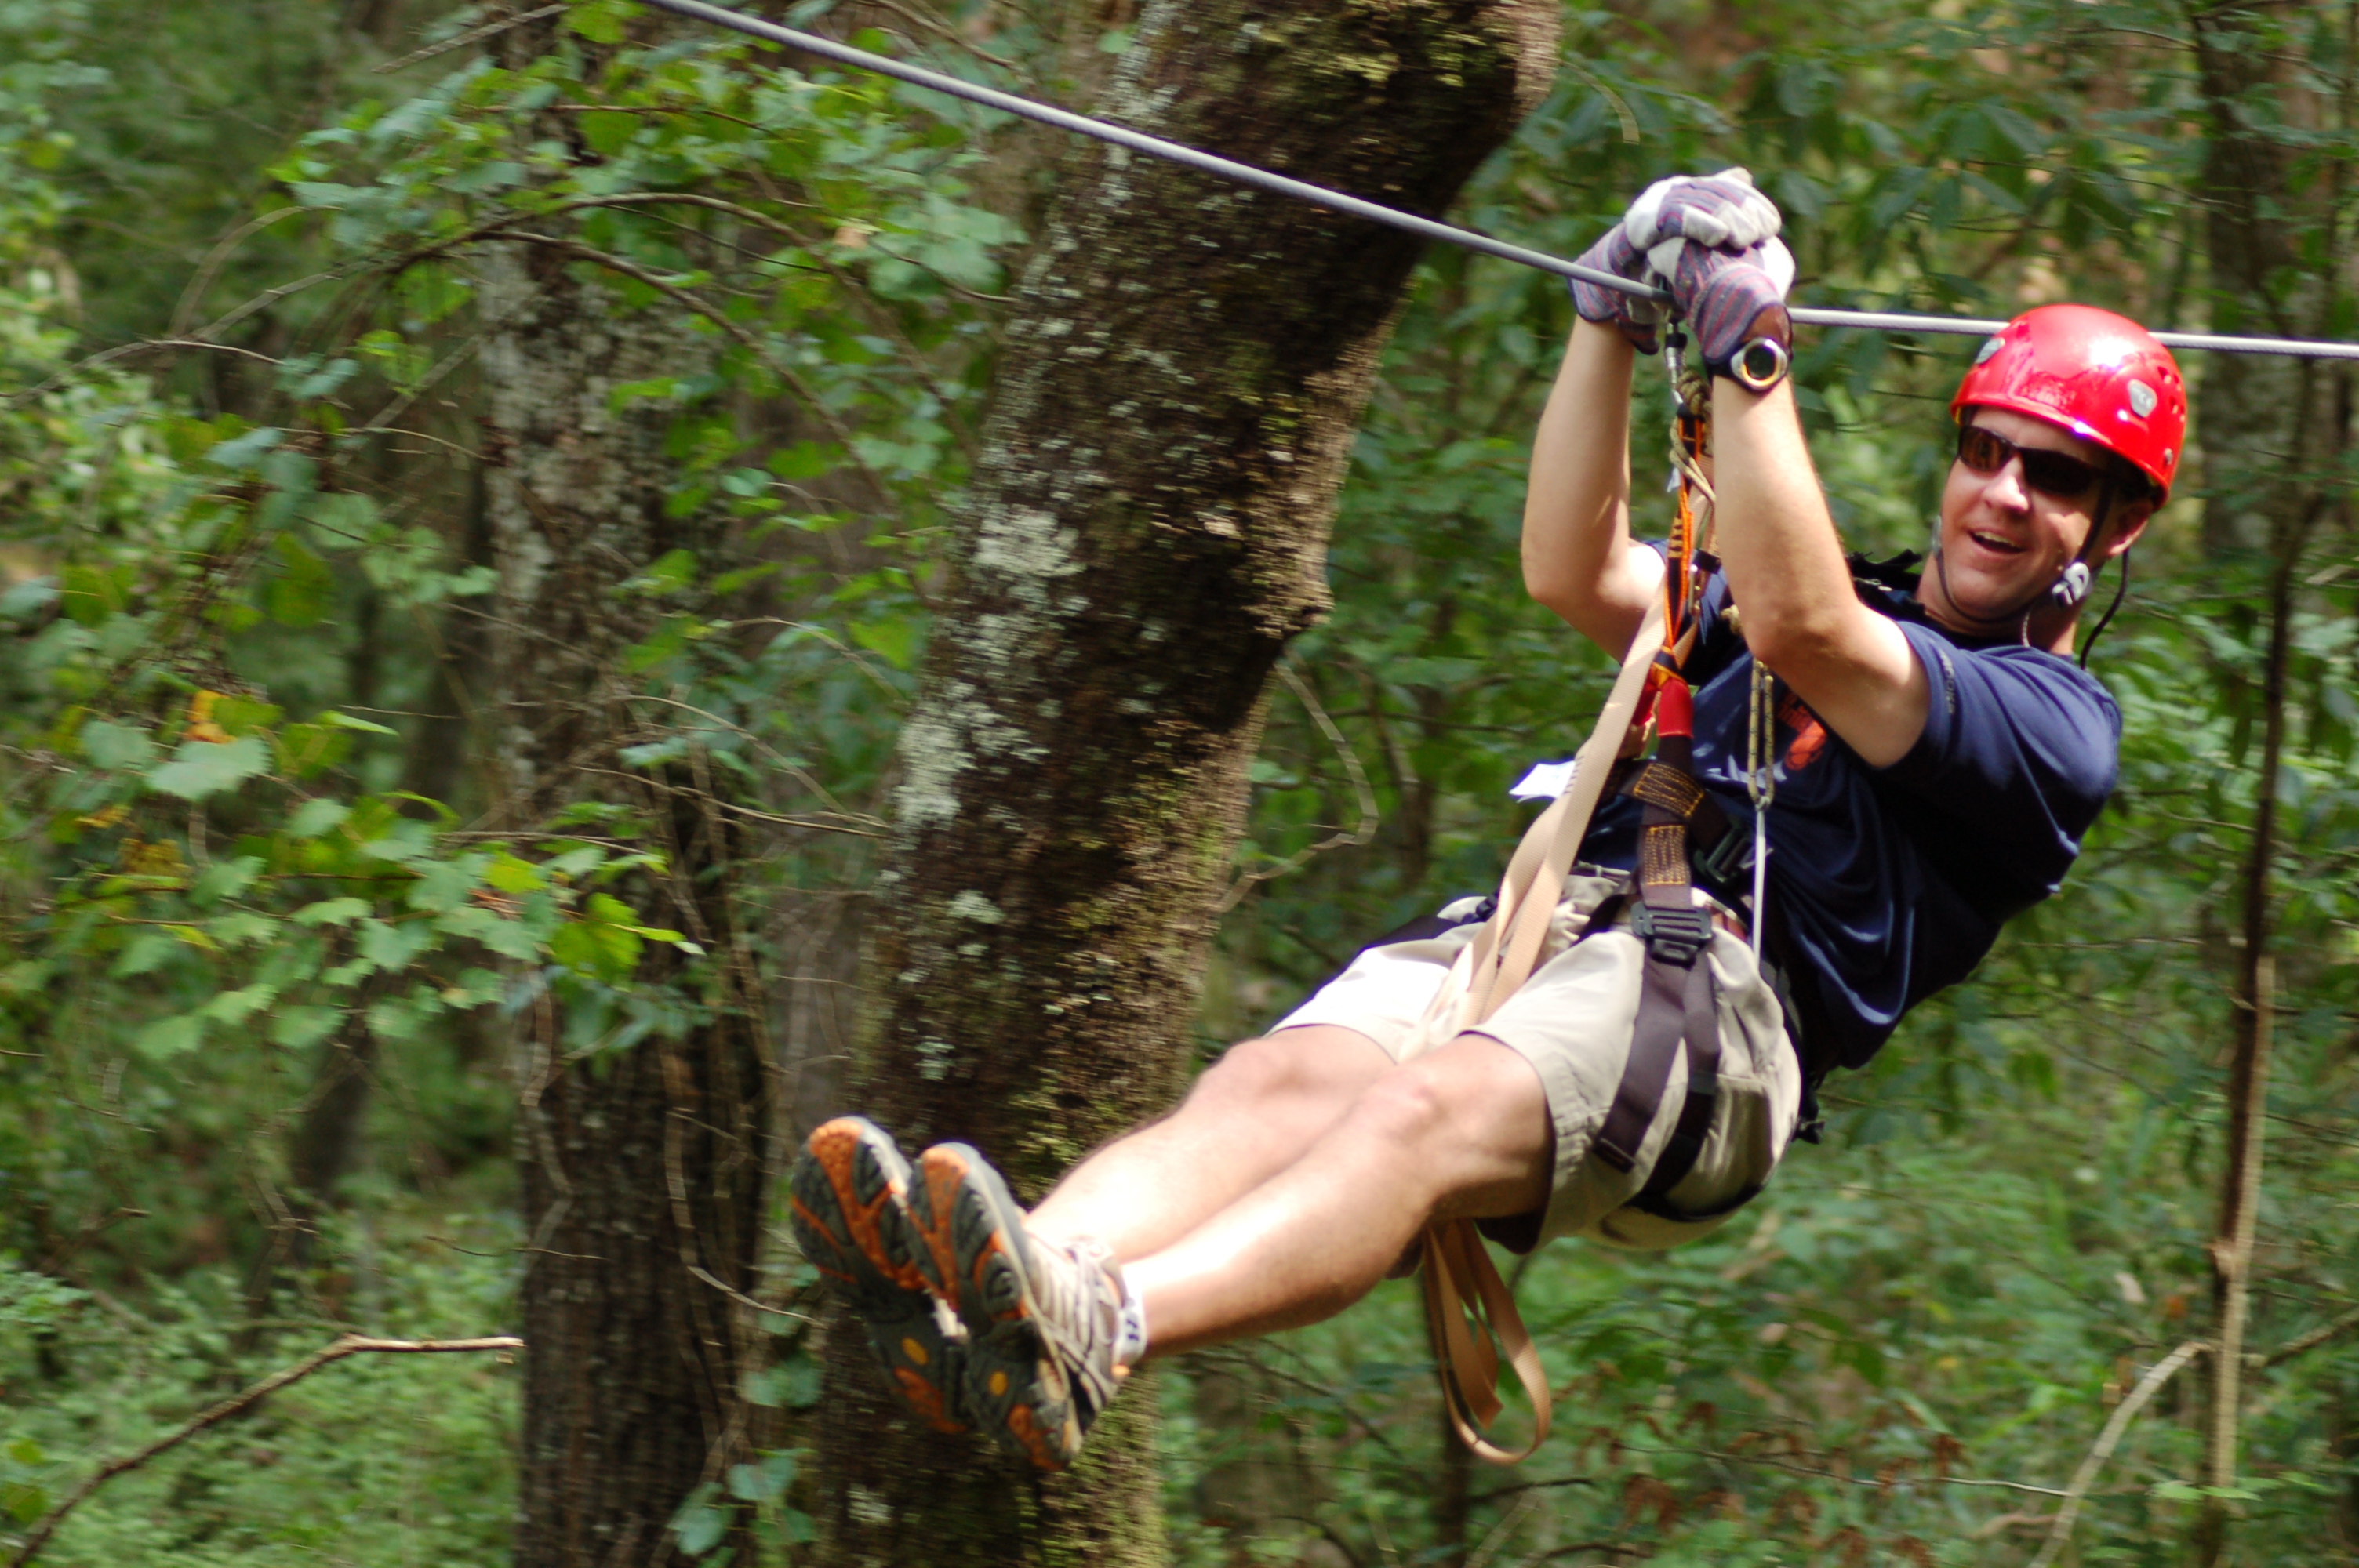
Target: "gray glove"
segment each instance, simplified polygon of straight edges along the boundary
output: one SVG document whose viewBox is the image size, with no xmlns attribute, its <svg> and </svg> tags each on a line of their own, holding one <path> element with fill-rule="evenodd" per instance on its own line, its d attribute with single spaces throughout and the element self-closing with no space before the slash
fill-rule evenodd
<svg viewBox="0 0 2359 1568">
<path fill-rule="evenodd" d="M 1666 314 L 1661 304 L 1574 277 L 1566 280 L 1577 312 L 1585 320 L 1614 327 L 1643 353 L 1657 351 L 1657 328 Z M 1645 253 L 1632 244 L 1625 234 L 1625 223 L 1618 222 L 1578 259 L 1582 265 L 1637 281 L 1644 279 L 1648 263 Z"/>
<path fill-rule="evenodd" d="M 1632 204 L 1624 221 L 1624 232 L 1633 249 L 1648 253 L 1667 241 L 1680 239 L 1738 253 L 1779 235 L 1783 218 L 1774 202 L 1753 186 L 1749 170 L 1734 167 L 1713 176 L 1677 176 L 1655 182 Z M 1668 276 L 1672 268 L 1658 267 Z"/>
<path fill-rule="evenodd" d="M 1705 364 L 1713 373 L 1727 373 L 1736 353 L 1755 339 L 1769 339 L 1782 351 L 1790 349 L 1792 331 L 1785 299 L 1794 279 L 1794 261 L 1783 243 L 1773 237 L 1738 254 L 1686 241 L 1667 242 L 1649 254 L 1650 265 L 1658 268 L 1669 259 L 1672 269 L 1662 276 Z"/>
</svg>

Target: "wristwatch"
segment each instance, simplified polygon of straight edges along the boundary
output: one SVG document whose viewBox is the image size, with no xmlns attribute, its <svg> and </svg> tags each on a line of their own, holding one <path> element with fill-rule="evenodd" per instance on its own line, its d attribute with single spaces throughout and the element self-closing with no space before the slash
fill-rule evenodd
<svg viewBox="0 0 2359 1568">
<path fill-rule="evenodd" d="M 1790 368 L 1790 355 L 1786 344 L 1774 336 L 1763 335 L 1747 341 L 1731 356 L 1725 370 L 1726 374 L 1744 387 L 1757 394 L 1767 392 L 1787 377 Z"/>
</svg>

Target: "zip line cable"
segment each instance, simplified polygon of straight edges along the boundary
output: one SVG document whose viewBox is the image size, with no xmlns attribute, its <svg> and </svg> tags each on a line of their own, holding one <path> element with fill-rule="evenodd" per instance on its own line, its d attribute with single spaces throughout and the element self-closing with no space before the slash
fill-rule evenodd
<svg viewBox="0 0 2359 1568">
<path fill-rule="evenodd" d="M 1410 214 L 1161 138 L 895 59 L 697 0 L 642 0 L 658 8 L 1193 168 L 1231 180 L 1570 278 L 1669 304 L 1671 297 L 1663 290 L 1468 230 Z M 1795 323 L 1826 328 L 1980 336 L 1999 332 L 2004 320 L 1799 307 L 1788 309 Z M 2359 343 L 2157 331 L 2154 338 L 2171 349 L 2359 361 Z"/>
</svg>

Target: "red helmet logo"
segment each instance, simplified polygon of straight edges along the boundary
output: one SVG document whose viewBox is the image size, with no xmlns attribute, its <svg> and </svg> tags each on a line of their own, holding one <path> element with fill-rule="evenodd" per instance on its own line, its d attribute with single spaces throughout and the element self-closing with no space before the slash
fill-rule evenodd
<svg viewBox="0 0 2359 1568">
<path fill-rule="evenodd" d="M 1950 405 L 1954 418 L 1968 406 L 2004 408 L 2052 423 L 2119 455 L 2148 477 L 2167 497 L 2183 449 L 2187 414 L 2184 382 L 2173 356 L 2143 328 L 2120 315 L 2087 306 L 2062 304 L 2038 307 L 2015 319 L 1985 343 Z"/>
</svg>

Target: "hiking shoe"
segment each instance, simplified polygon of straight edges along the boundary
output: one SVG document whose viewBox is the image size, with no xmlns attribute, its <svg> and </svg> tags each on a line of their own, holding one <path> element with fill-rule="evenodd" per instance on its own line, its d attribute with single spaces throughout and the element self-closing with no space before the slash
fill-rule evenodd
<svg viewBox="0 0 2359 1568">
<path fill-rule="evenodd" d="M 906 1206 L 912 1171 L 889 1135 L 864 1119 L 846 1116 L 828 1122 L 813 1131 L 790 1179 L 790 1215 L 796 1239 L 805 1258 L 841 1291 L 866 1330 L 871 1346 L 897 1393 L 909 1409 L 938 1431 L 955 1434 L 969 1429 L 960 1404 L 964 1356 L 963 1329 L 929 1288 L 929 1280 L 911 1260 L 915 1237 Z"/>
<path fill-rule="evenodd" d="M 908 1209 L 919 1240 L 915 1260 L 936 1292 L 955 1310 L 965 1330 L 965 1411 L 993 1439 L 1045 1472 L 1064 1469 L 1077 1455 L 1087 1430 L 1112 1399 L 1129 1368 L 1115 1358 L 1125 1331 L 1125 1300 L 1118 1267 L 1109 1251 L 1092 1240 L 1063 1248 L 1034 1238 L 999 1174 L 971 1146 L 949 1142 L 924 1152 Z"/>
</svg>

